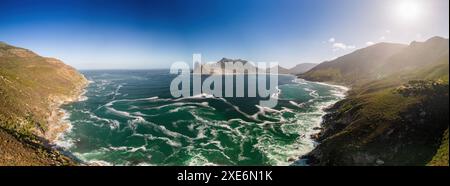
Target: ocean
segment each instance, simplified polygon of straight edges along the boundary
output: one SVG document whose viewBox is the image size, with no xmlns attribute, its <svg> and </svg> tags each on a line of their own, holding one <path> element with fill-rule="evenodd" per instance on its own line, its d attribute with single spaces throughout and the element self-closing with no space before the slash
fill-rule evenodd
<svg viewBox="0 0 450 186">
<path fill-rule="evenodd" d="M 62 106 L 67 114 L 65 118 L 71 125 L 70 129 L 61 136 L 57 144 L 84 162 L 99 165 L 290 165 L 301 156 L 311 151 L 316 144 L 309 136 L 319 131 L 314 128 L 320 126 L 321 117 L 326 113 L 322 110 L 345 97 L 345 87 L 305 81 L 290 75 L 278 75 L 278 105 L 272 109 L 258 106 L 260 98 L 221 98 L 204 94 L 183 98 L 173 98 L 170 93 L 170 83 L 175 76 L 167 70 L 101 70 L 99 71 L 81 71 L 90 82 L 81 100 Z"/>
</svg>

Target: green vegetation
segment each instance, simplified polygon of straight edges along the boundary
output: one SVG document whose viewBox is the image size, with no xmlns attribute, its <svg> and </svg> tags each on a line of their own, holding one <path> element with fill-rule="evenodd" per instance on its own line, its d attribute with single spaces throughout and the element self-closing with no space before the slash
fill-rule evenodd
<svg viewBox="0 0 450 186">
<path fill-rule="evenodd" d="M 305 73 L 300 75 L 301 78 L 314 81 L 319 81 L 339 83 L 353 86 L 359 84 L 364 84 L 369 82 L 386 76 L 387 74 L 381 70 L 384 66 L 390 63 L 389 60 L 393 55 L 398 53 L 406 48 L 406 45 L 386 43 L 379 43 L 356 51 L 350 54 L 345 55 L 334 60 L 321 63 Z"/>
<path fill-rule="evenodd" d="M 428 69 L 437 74 L 446 74 L 445 61 L 448 60 L 448 52 L 449 44 L 447 39 L 438 37 L 434 37 L 424 42 L 413 42 L 409 45 L 396 44 L 390 43 L 379 43 L 356 51 L 338 58 L 334 60 L 322 63 L 305 73 L 300 75 L 301 78 L 314 81 L 320 81 L 344 84 L 350 86 L 364 86 L 368 83 L 379 83 L 379 80 L 389 80 L 395 78 L 406 80 L 412 77 L 402 77 L 406 74 L 413 75 L 419 75 L 421 79 L 428 72 L 422 71 L 423 74 L 411 73 L 434 65 L 435 69 Z M 432 72 L 427 76 L 433 77 Z M 443 66 L 435 66 L 439 63 Z M 390 76 L 392 78 L 385 78 Z"/>
<path fill-rule="evenodd" d="M 329 109 L 329 113 L 324 117 L 323 130 L 316 138 L 322 143 L 307 156 L 313 165 L 427 165 L 448 165 L 448 138 L 442 138 L 442 134 L 448 129 L 449 118 L 448 79 L 449 68 L 448 53 L 448 39 L 433 38 L 424 43 L 415 43 L 385 59 L 393 66 L 401 65 L 393 70 L 385 70 L 384 64 L 373 66 L 379 66 L 378 71 L 367 72 L 367 76 L 358 79 L 344 76 L 340 78 L 332 77 L 337 79 L 336 83 L 343 83 L 353 87 L 347 98 L 339 102 Z M 322 71 L 330 71 L 329 67 L 316 68 L 300 76 L 311 80 L 310 76 Z M 342 71 L 339 67 L 346 66 L 342 60 L 337 67 L 331 69 Z M 418 56 L 417 60 L 397 61 L 400 59 L 405 60 Z M 382 77 L 371 76 L 382 72 Z M 421 63 L 420 60 L 425 60 L 422 55 L 430 59 Z"/>
<path fill-rule="evenodd" d="M 444 135 L 442 139 L 441 145 L 436 154 L 433 158 L 427 165 L 432 166 L 449 166 L 449 130 L 447 129 L 444 134 Z"/>
<path fill-rule="evenodd" d="M 0 43 L 0 127 L 3 137 L 7 139 L 13 139 L 5 135 L 12 135 L 21 143 L 27 143 L 24 148 L 28 149 L 28 146 L 37 151 L 42 151 L 42 149 L 48 149 L 43 145 L 47 142 L 41 139 L 48 130 L 49 125 L 48 120 L 51 113 L 59 103 L 75 96 L 79 93 L 80 89 L 85 83 L 84 77 L 71 67 L 66 65 L 60 61 L 55 59 L 42 57 L 26 49 L 11 46 L 4 43 Z M 6 150 L 11 143 L 0 141 L 1 148 Z M 0 161 L 0 164 L 8 164 L 8 161 L 4 162 Z M 52 153 L 52 150 L 46 152 Z M 67 162 L 66 160 L 61 162 Z"/>
<path fill-rule="evenodd" d="M 341 82 L 343 78 L 342 77 L 341 72 L 339 69 L 329 68 L 325 68 L 323 69 L 322 69 L 311 71 L 308 72 L 308 77 L 310 77 L 309 80 L 316 81 L 331 81 L 336 80 L 337 82 Z"/>
</svg>

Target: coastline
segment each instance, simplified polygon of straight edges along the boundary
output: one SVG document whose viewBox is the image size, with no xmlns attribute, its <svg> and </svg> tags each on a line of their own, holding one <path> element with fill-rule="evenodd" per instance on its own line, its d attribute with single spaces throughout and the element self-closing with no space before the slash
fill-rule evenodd
<svg viewBox="0 0 450 186">
<path fill-rule="evenodd" d="M 311 138 L 318 144 L 319 142 L 315 137 L 321 133 L 324 129 L 322 125 L 325 120 L 327 115 L 331 113 L 329 110 L 330 109 L 334 107 L 338 102 L 343 100 L 347 98 L 347 95 L 350 89 L 352 88 L 341 85 L 335 84 L 328 82 L 322 82 L 308 81 L 314 83 L 331 87 L 337 88 L 342 90 L 342 92 L 336 93 L 334 95 L 340 98 L 336 101 L 333 101 L 333 103 L 327 105 L 321 108 L 322 111 L 324 111 L 324 113 L 321 117 L 319 125 L 316 133 L 312 134 Z M 309 80 L 304 80 L 307 81 Z"/>
<path fill-rule="evenodd" d="M 90 82 L 86 81 L 82 84 L 81 84 L 73 91 L 74 93 L 69 96 L 62 96 L 53 98 L 54 102 L 52 102 L 52 111 L 48 119 L 48 129 L 45 133 L 44 137 L 50 142 L 49 146 L 57 150 L 62 151 L 66 149 L 64 144 L 59 144 L 59 139 L 64 138 L 64 134 L 71 130 L 72 125 L 67 119 L 67 114 L 65 110 L 60 107 L 63 105 L 79 101 L 83 101 L 85 98 L 86 89 Z M 332 95 L 336 96 L 335 100 L 332 100 L 325 102 L 318 107 L 320 113 L 323 113 L 318 120 L 317 124 L 310 128 L 304 136 L 309 139 L 307 140 L 312 142 L 312 149 L 305 154 L 305 155 L 309 153 L 315 149 L 318 141 L 312 136 L 319 133 L 323 130 L 321 126 L 325 115 L 328 114 L 327 108 L 334 106 L 338 102 L 344 99 L 347 92 L 350 88 L 343 86 L 338 85 L 319 82 L 310 81 L 299 78 L 296 78 L 297 83 L 303 81 L 326 86 L 331 87 L 330 92 Z M 100 162 L 84 162 L 71 154 L 69 152 L 69 157 L 72 155 L 71 159 L 75 160 L 79 164 L 84 165 L 88 165 L 100 166 L 105 165 L 107 166 L 111 164 L 104 164 Z M 287 165 L 294 163 L 296 163 L 295 156 L 294 156 Z"/>
<path fill-rule="evenodd" d="M 72 126 L 66 118 L 67 114 L 65 110 L 61 108 L 63 105 L 79 101 L 84 100 L 84 94 L 86 93 L 86 89 L 90 82 L 82 75 L 82 79 L 83 79 L 81 83 L 76 86 L 71 95 L 65 96 L 54 96 L 49 98 L 51 103 L 50 108 L 51 112 L 47 120 L 48 127 L 46 131 L 40 136 L 46 139 L 52 146 L 61 147 L 57 145 L 58 138 L 59 140 L 63 134 L 71 129 Z"/>
<path fill-rule="evenodd" d="M 319 109 L 325 113 L 320 117 L 320 121 L 317 124 L 312 130 L 312 132 L 307 134 L 309 139 L 314 143 L 314 148 L 310 151 L 307 153 L 298 157 L 298 159 L 294 161 L 291 165 L 298 166 L 309 166 L 308 162 L 309 154 L 315 150 L 320 143 L 321 141 L 318 137 L 323 133 L 325 129 L 323 125 L 323 124 L 327 119 L 329 115 L 333 113 L 330 109 L 334 108 L 338 102 L 346 99 L 348 95 L 348 93 L 351 89 L 351 87 L 347 87 L 342 85 L 336 84 L 331 83 L 333 82 L 321 82 L 311 81 L 297 77 L 296 81 L 297 80 L 311 82 L 313 83 L 331 87 L 337 88 L 342 90 L 343 91 L 335 94 L 339 99 L 330 104 L 324 105 Z"/>
</svg>

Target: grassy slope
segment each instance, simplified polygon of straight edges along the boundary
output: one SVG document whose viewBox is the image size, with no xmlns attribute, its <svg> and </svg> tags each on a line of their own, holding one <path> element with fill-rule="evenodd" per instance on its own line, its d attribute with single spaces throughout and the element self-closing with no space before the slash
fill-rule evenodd
<svg viewBox="0 0 450 186">
<path fill-rule="evenodd" d="M 323 142 L 316 149 L 308 155 L 312 160 L 311 164 L 324 165 L 374 165 L 378 164 L 389 165 L 424 165 L 431 160 L 440 144 L 443 131 L 448 128 L 448 46 L 447 54 L 439 58 L 425 67 L 394 73 L 382 79 L 360 83 L 354 83 L 348 98 L 338 103 L 329 111 L 333 112 L 326 116 L 324 124 L 325 130 L 321 132 L 318 139 Z M 439 87 L 444 87 L 444 92 L 438 96 L 425 94 L 405 96 L 398 91 L 402 86 L 415 79 L 427 79 L 439 82 Z M 444 150 L 439 157 L 448 157 L 448 151 Z"/>
<path fill-rule="evenodd" d="M 372 91 L 362 90 L 354 91 L 347 99 L 339 103 L 334 113 L 334 117 L 330 121 L 325 123 L 325 125 L 331 125 L 340 126 L 340 130 L 324 132 L 322 144 L 312 153 L 323 160 L 315 163 L 322 165 L 375 165 L 377 160 L 382 160 L 384 165 L 425 165 L 435 153 L 440 144 L 442 131 L 448 128 L 448 91 L 446 97 L 435 100 L 430 95 L 405 96 L 398 93 L 397 88 L 370 88 Z M 444 86 L 448 89 L 448 77 Z M 445 155 L 439 157 L 448 157 L 448 153 Z"/>
<path fill-rule="evenodd" d="M 437 152 L 433 158 L 427 165 L 432 166 L 449 166 L 449 130 L 447 129 L 444 134 L 442 140 L 441 145 Z"/>
<path fill-rule="evenodd" d="M 41 57 L 34 53 L 25 49 L 14 47 L 0 42 L 0 126 L 2 138 L 9 139 L 5 141 L 0 141 L 1 149 L 10 149 L 7 147 L 19 143 L 23 144 L 25 150 L 22 152 L 31 151 L 38 152 L 42 151 L 42 153 L 35 153 L 38 155 L 47 152 L 48 156 L 53 160 L 54 151 L 46 149 L 43 145 L 46 142 L 35 134 L 41 133 L 45 133 L 48 127 L 47 119 L 51 112 L 53 104 L 59 99 L 72 96 L 76 94 L 75 89 L 83 84 L 85 80 L 76 70 L 55 59 Z M 3 158 L 8 151 L 4 150 L 0 156 L 0 165 L 10 164 L 15 165 L 18 161 L 21 166 L 20 160 L 21 156 L 17 156 L 15 161 L 7 161 Z M 29 165 L 35 164 L 38 165 L 44 164 L 40 160 L 33 163 L 32 158 L 23 156 L 23 163 Z M 60 156 L 61 157 L 58 161 L 47 161 L 47 163 L 54 164 L 63 164 L 68 163 L 64 157 Z"/>
<path fill-rule="evenodd" d="M 394 54 L 404 49 L 406 45 L 387 43 L 379 43 L 356 51 L 350 54 L 345 55 L 334 60 L 322 63 L 305 73 L 300 75 L 302 78 L 314 81 L 332 82 L 349 85 L 353 85 L 357 83 L 370 81 L 380 77 L 377 69 L 382 67 L 388 58 Z"/>
<path fill-rule="evenodd" d="M 63 155 L 58 151 L 57 151 L 44 147 L 41 142 L 37 141 L 35 142 L 22 138 L 15 133 L 11 131 L 7 131 L 1 128 L 0 129 L 0 166 L 34 166 L 63 165 L 72 165 L 75 163 L 71 159 Z M 15 135 L 10 134 L 14 133 Z"/>
</svg>

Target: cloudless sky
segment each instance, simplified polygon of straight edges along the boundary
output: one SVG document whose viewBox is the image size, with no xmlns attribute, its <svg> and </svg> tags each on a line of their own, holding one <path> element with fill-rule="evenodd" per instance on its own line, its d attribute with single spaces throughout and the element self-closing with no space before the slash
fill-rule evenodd
<svg viewBox="0 0 450 186">
<path fill-rule="evenodd" d="M 9 44 L 30 49 L 41 55 L 58 58 L 79 69 L 116 69 L 167 68 L 175 61 L 191 62 L 193 53 L 202 53 L 204 62 L 220 60 L 222 57 L 247 59 L 255 62 L 264 61 L 278 61 L 282 66 L 291 67 L 298 63 L 309 62 L 317 63 L 334 58 L 377 42 L 390 42 L 409 43 L 414 40 L 422 41 L 434 36 L 449 37 L 449 0 L 443 0 L 164 0 L 156 1 L 130 0 L 126 1 L 106 0 L 0 0 L 0 40 Z"/>
</svg>

